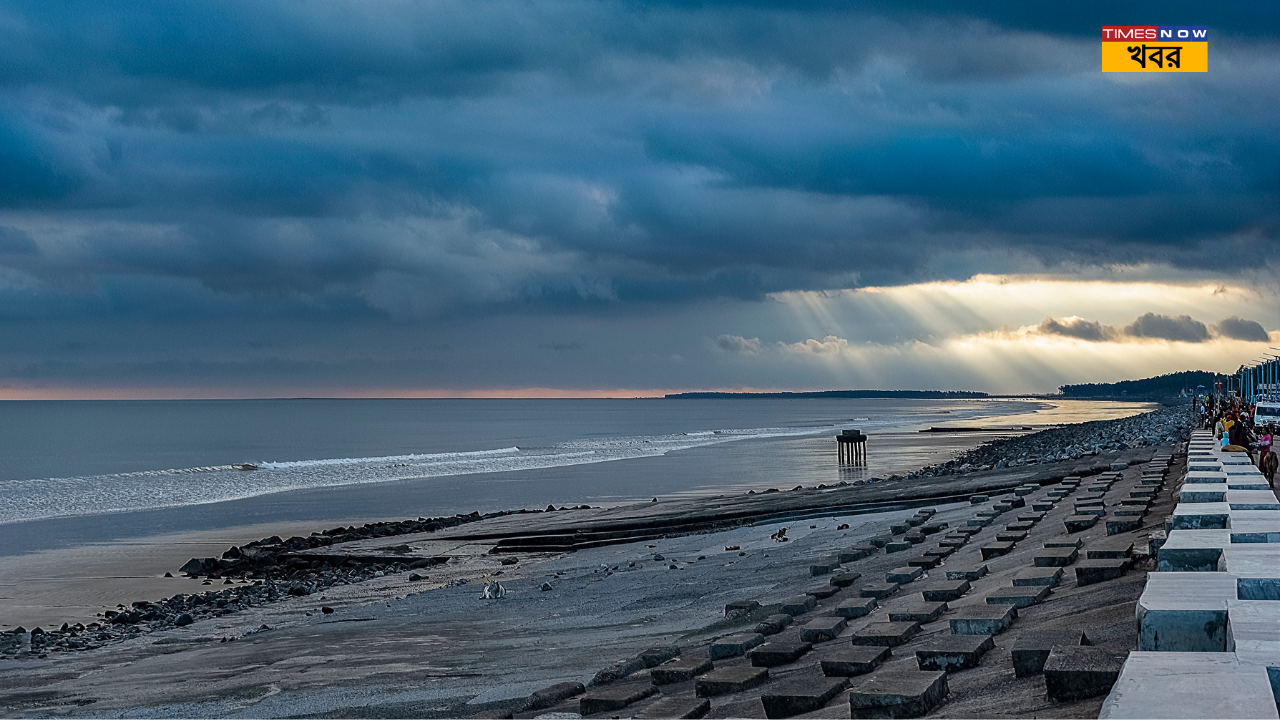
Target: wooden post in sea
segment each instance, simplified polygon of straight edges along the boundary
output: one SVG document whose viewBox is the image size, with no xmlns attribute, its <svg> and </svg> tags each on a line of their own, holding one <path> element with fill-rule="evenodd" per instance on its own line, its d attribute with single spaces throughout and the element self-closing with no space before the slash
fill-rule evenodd
<svg viewBox="0 0 1280 720">
<path fill-rule="evenodd" d="M 867 436 L 858 430 L 843 430 L 840 435 L 835 436 L 837 443 L 839 464 L 866 464 L 866 444 Z"/>
</svg>

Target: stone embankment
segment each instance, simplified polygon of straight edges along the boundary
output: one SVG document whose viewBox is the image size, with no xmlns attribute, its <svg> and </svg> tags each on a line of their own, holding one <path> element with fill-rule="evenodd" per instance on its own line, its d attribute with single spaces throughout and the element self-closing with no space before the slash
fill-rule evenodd
<svg viewBox="0 0 1280 720">
<path fill-rule="evenodd" d="M 1144 414 L 1112 420 L 1086 422 L 1046 430 L 1021 436 L 996 439 L 970 451 L 961 454 L 951 461 L 921 469 L 904 476 L 910 478 L 943 476 L 1005 468 L 1076 460 L 1109 452 L 1187 441 L 1194 418 L 1190 403 L 1174 406 L 1167 406 Z"/>
</svg>

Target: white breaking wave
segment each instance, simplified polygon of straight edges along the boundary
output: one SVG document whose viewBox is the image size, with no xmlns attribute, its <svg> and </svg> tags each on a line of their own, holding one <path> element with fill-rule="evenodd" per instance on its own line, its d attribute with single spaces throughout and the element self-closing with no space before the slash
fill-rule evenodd
<svg viewBox="0 0 1280 720">
<path fill-rule="evenodd" d="M 352 465 L 401 464 L 415 462 L 443 462 L 463 458 L 505 455 L 520 452 L 518 447 L 506 448 L 491 450 L 428 454 L 414 454 L 391 456 L 360 458 L 342 458 L 296 461 L 272 462 L 260 463 L 259 468 L 277 470 L 327 466 Z"/>
<path fill-rule="evenodd" d="M 470 451 L 355 458 L 339 458 L 257 463 L 258 470 L 244 471 L 233 465 L 226 465 L 77 477 L 7 481 L 0 496 L 0 525 L 49 518 L 128 512 L 223 502 L 289 491 L 471 474 L 531 470 L 657 456 L 680 450 L 735 441 L 826 434 L 848 423 L 816 426 L 702 430 L 667 435 L 585 439 L 571 441 L 544 448 L 511 447 Z M 901 420 L 870 421 L 857 417 L 860 428 L 901 424 Z"/>
</svg>

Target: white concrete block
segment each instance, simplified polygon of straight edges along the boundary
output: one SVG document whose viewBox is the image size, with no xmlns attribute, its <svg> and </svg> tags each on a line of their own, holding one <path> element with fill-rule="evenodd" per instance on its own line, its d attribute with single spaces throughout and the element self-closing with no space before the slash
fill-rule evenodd
<svg viewBox="0 0 1280 720">
<path fill-rule="evenodd" d="M 1226 482 L 1215 483 L 1203 482 L 1204 483 L 1185 484 L 1179 492 L 1178 502 L 1183 503 L 1195 503 L 1216 502 L 1220 503 L 1226 501 L 1228 486 Z"/>
<path fill-rule="evenodd" d="M 1234 655 L 1227 653 L 1164 652 L 1160 653 L 1135 651 L 1130 653 L 1113 688 L 1103 704 L 1098 718 L 1278 718 L 1277 709 L 1270 692 L 1270 685 L 1265 668 L 1241 664 Z"/>
<path fill-rule="evenodd" d="M 1169 533 L 1165 542 L 1158 551 L 1158 571 L 1163 572 L 1216 572 L 1222 570 L 1222 561 L 1224 549 L 1231 544 L 1231 531 L 1224 529 L 1208 529 L 1204 530 L 1174 530 Z"/>
<path fill-rule="evenodd" d="M 1280 600 L 1280 544 L 1258 543 L 1234 543 L 1224 548 L 1222 564 L 1223 571 L 1237 577 L 1237 598 L 1245 600 Z"/>
<path fill-rule="evenodd" d="M 1230 527 L 1229 531 L 1232 543 L 1280 543 L 1280 512 L 1275 519 L 1253 519 L 1237 518 L 1234 511 L 1230 521 Z"/>
<path fill-rule="evenodd" d="M 1226 501 L 1234 510 L 1280 510 L 1280 502 L 1271 490 L 1228 490 Z"/>
<path fill-rule="evenodd" d="M 1215 483 L 1225 483 L 1227 480 L 1227 474 L 1219 470 L 1213 471 L 1198 471 L 1188 472 L 1184 482 L 1186 484 Z"/>
<path fill-rule="evenodd" d="M 1202 472 L 1221 472 L 1223 468 L 1222 463 L 1215 458 L 1205 457 L 1189 457 L 1187 463 L 1187 468 L 1189 473 Z"/>
<path fill-rule="evenodd" d="M 1222 503 L 1202 503 L 1180 504 L 1174 508 L 1172 519 L 1172 529 L 1226 529 L 1231 509 L 1227 503 Z"/>
<path fill-rule="evenodd" d="M 1227 603 L 1236 599 L 1237 588 L 1234 577 L 1224 573 L 1157 572 L 1148 574 L 1145 588 L 1137 603 L 1135 612 L 1139 627 L 1138 649 L 1146 651 L 1189 652 L 1224 652 L 1226 647 Z"/>
<path fill-rule="evenodd" d="M 1271 680 L 1274 701 L 1280 702 L 1280 609 L 1280 603 L 1273 601 L 1234 600 L 1228 603 L 1228 632 L 1227 643 L 1229 651 L 1233 651 L 1241 664 L 1265 667 Z"/>
</svg>

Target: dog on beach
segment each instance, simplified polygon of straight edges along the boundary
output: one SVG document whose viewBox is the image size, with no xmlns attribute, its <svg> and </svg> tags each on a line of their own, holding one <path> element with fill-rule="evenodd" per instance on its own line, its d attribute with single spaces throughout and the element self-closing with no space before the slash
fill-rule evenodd
<svg viewBox="0 0 1280 720">
<path fill-rule="evenodd" d="M 1270 486 L 1274 489 L 1274 480 L 1278 465 L 1280 462 L 1275 451 L 1269 451 L 1266 455 L 1261 458 L 1259 462 L 1259 469 L 1267 479 Z"/>
<path fill-rule="evenodd" d="M 484 600 L 499 599 L 505 597 L 506 592 L 505 588 L 499 583 L 495 581 L 486 583 L 481 594 L 480 599 Z"/>
</svg>

